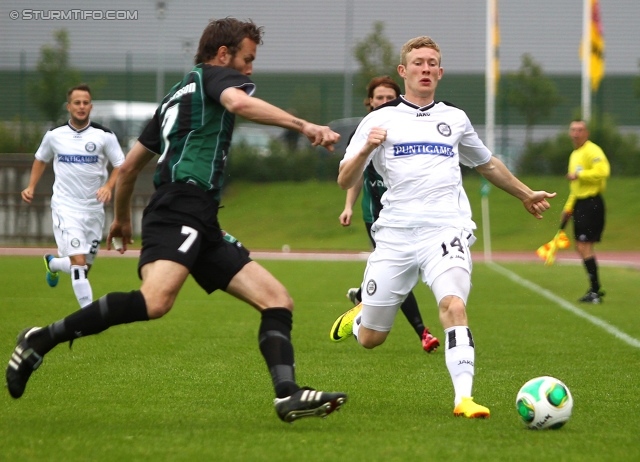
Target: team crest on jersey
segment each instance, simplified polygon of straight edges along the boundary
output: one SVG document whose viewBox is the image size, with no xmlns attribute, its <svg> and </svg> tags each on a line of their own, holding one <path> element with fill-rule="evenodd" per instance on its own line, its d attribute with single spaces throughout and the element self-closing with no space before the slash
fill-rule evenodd
<svg viewBox="0 0 640 462">
<path fill-rule="evenodd" d="M 80 246 L 80 242 L 79 239 L 75 238 L 73 238 L 70 243 L 73 248 L 78 248 Z"/>
<path fill-rule="evenodd" d="M 96 146 L 95 143 L 91 142 L 87 142 L 85 146 L 85 150 L 88 152 L 93 152 L 96 150 Z"/>
<path fill-rule="evenodd" d="M 440 123 L 437 125 L 437 129 L 440 134 L 446 137 L 447 137 L 451 136 L 452 132 L 451 128 L 448 124 L 444 123 Z"/>
<path fill-rule="evenodd" d="M 371 296 L 372 295 L 376 292 L 377 289 L 377 285 L 375 281 L 373 280 L 369 280 L 366 285 L 366 288 L 367 294 Z"/>
</svg>

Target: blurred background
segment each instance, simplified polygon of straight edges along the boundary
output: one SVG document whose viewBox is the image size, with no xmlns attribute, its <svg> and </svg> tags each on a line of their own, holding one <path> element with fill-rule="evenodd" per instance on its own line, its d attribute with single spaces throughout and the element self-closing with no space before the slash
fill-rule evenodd
<svg viewBox="0 0 640 462">
<path fill-rule="evenodd" d="M 430 35 L 441 47 L 445 72 L 435 99 L 449 101 L 466 111 L 481 137 L 486 136 L 486 99 L 487 1 L 450 0 L 446 2 L 408 0 L 397 4 L 376 0 L 325 0 L 317 3 L 288 0 L 255 0 L 251 2 L 155 1 L 86 1 L 4 0 L 0 8 L 0 83 L 3 103 L 0 107 L 0 238 L 20 234 L 34 238 L 51 233 L 46 221 L 52 171 L 38 188 L 39 203 L 24 212 L 17 193 L 26 185 L 33 156 L 47 128 L 66 122 L 65 95 L 69 87 L 83 81 L 92 86 L 94 103 L 92 119 L 113 128 L 126 152 L 152 113 L 156 104 L 192 65 L 200 34 L 210 19 L 230 16 L 253 21 L 266 29 L 251 78 L 257 83 L 257 96 L 313 122 L 331 125 L 346 138 L 366 111 L 364 104 L 366 82 L 375 75 L 388 74 L 396 78 L 400 46 L 413 36 Z M 493 149 L 513 171 L 522 174 L 563 175 L 571 145 L 566 133 L 570 120 L 581 116 L 581 40 L 583 25 L 583 0 L 497 0 L 495 34 L 497 63 Z M 591 139 L 601 145 L 610 158 L 613 175 L 640 175 L 640 5 L 637 0 L 599 0 L 594 11 L 600 38 L 603 77 L 591 93 Z M 297 134 L 238 121 L 229 176 L 234 180 L 261 181 L 334 181 L 343 145 L 332 156 L 325 149 L 312 149 Z"/>
</svg>

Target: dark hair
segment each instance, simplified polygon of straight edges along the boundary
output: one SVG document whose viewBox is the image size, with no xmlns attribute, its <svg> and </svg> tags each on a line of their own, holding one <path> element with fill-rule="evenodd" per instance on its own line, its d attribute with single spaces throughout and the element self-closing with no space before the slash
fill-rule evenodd
<svg viewBox="0 0 640 462">
<path fill-rule="evenodd" d="M 375 88 L 381 86 L 385 86 L 391 88 L 395 91 L 398 96 L 401 94 L 401 90 L 398 84 L 389 76 L 379 76 L 381 77 L 376 77 L 372 79 L 369 83 L 367 87 L 367 96 L 372 99 Z"/>
<path fill-rule="evenodd" d="M 373 96 L 374 91 L 377 87 L 382 86 L 388 87 L 394 90 L 397 96 L 401 95 L 401 90 L 399 85 L 389 76 L 380 76 L 372 79 L 367 86 L 367 97 L 364 102 L 364 106 L 369 107 L 370 103 L 370 99 L 374 97 Z"/>
<path fill-rule="evenodd" d="M 84 91 L 88 92 L 91 97 L 91 91 L 89 86 L 85 83 L 82 83 L 70 88 L 67 92 L 67 102 L 70 102 L 71 96 L 73 92 L 73 91 L 77 90 Z"/>
<path fill-rule="evenodd" d="M 261 46 L 262 42 L 263 27 L 258 27 L 252 20 L 244 21 L 240 21 L 236 19 L 227 17 L 223 19 L 211 20 L 204 30 L 200 39 L 197 52 L 194 58 L 194 64 L 206 62 L 214 58 L 217 54 L 219 48 L 223 46 L 227 47 L 231 55 L 235 55 L 239 49 L 240 44 L 245 38 L 249 38 L 257 44 Z"/>
</svg>

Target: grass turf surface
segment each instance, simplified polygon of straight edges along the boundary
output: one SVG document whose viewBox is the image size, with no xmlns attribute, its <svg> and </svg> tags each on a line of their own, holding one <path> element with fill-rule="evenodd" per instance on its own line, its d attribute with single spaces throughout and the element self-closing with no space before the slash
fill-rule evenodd
<svg viewBox="0 0 640 462">
<path fill-rule="evenodd" d="M 419 340 L 400 312 L 388 342 L 371 352 L 349 340 L 336 345 L 327 338 L 332 321 L 349 307 L 343 293 L 362 279 L 363 262 L 317 262 L 261 261 L 287 286 L 296 301 L 293 336 L 299 384 L 324 390 L 348 392 L 350 398 L 343 410 L 324 419 L 304 419 L 291 425 L 279 421 L 272 407 L 273 393 L 268 372 L 257 346 L 259 315 L 246 305 L 220 292 L 208 297 L 190 278 L 171 312 L 161 320 L 115 327 L 95 337 L 77 340 L 72 351 L 62 344 L 50 353 L 30 381 L 24 396 L 15 401 L 5 392 L 0 409 L 0 441 L 3 460 L 305 460 L 464 460 L 485 461 L 526 459 L 545 460 L 640 460 L 640 446 L 636 443 L 640 412 L 638 401 L 640 350 L 482 264 L 475 265 L 468 312 L 476 344 L 475 399 L 492 410 L 490 420 L 470 420 L 453 417 L 452 388 L 442 349 L 430 356 L 421 351 Z M 0 348 L 8 361 L 16 334 L 26 325 L 46 325 L 78 309 L 66 274 L 56 289 L 46 287 L 41 259 L 33 257 L 2 257 Z M 525 381 L 539 375 L 557 376 L 569 386 L 575 399 L 573 419 L 559 431 L 528 431 L 519 421 L 514 404 L 516 392 Z M 603 306 L 575 305 L 639 340 L 640 315 L 634 304 L 640 294 L 639 271 L 606 267 L 600 270 L 608 292 Z M 508 264 L 503 267 L 571 302 L 584 292 L 585 278 L 582 267 Z M 137 289 L 136 260 L 99 258 L 91 274 L 94 295 Z M 420 285 L 416 292 L 425 323 L 443 340 L 432 293 Z"/>
<path fill-rule="evenodd" d="M 369 251 L 370 245 L 362 219 L 360 200 L 355 204 L 351 227 L 341 227 L 338 218 L 344 207 L 345 193 L 334 183 L 307 182 L 303 183 L 273 183 L 267 184 L 231 183 L 223 196 L 219 217 L 222 227 L 238 238 L 250 249 L 280 249 L 286 244 L 293 250 L 340 250 Z M 495 187 L 490 188 L 489 203 L 491 242 L 493 251 L 533 251 L 553 238 L 559 225 L 561 212 L 569 192 L 568 180 L 561 177 L 522 177 L 523 181 L 533 189 L 541 189 L 557 193 L 556 197 L 550 200 L 551 208 L 544 215 L 544 219 L 538 221 L 525 211 L 520 201 Z M 602 243 L 598 244 L 596 250 L 640 250 L 636 229 L 640 215 L 640 177 L 615 177 L 610 179 L 604 197 L 607 208 L 607 220 Z M 484 246 L 479 176 L 473 172 L 464 177 L 464 184 L 478 228 L 475 233 L 477 240 L 473 247 L 473 251 L 482 251 Z M 567 231 L 573 241 L 573 226 L 569 223 Z"/>
</svg>

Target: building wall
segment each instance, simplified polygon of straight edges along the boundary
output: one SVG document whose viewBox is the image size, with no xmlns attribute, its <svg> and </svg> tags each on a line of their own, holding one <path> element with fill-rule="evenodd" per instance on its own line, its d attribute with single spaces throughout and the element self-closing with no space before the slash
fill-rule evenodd
<svg viewBox="0 0 640 462">
<path fill-rule="evenodd" d="M 473 123 L 480 128 L 484 123 L 485 1 L 479 0 L 407 0 L 398 4 L 376 0 L 326 0 L 319 2 L 284 0 L 267 0 L 212 2 L 167 0 L 163 18 L 159 20 L 156 1 L 133 2 L 121 0 L 75 2 L 71 0 L 59 0 L 54 3 L 46 0 L 4 0 L 0 8 L 0 86 L 3 90 L 3 103 L 0 107 L 0 121 L 14 120 L 20 116 L 34 121 L 42 118 L 27 94 L 27 82 L 33 77 L 42 45 L 53 43 L 53 32 L 63 27 L 69 31 L 71 63 L 94 88 L 94 99 L 115 99 L 157 101 L 157 75 L 164 75 L 161 95 L 189 68 L 201 32 L 209 19 L 230 16 L 252 20 L 265 27 L 264 44 L 259 48 L 253 78 L 258 85 L 257 95 L 286 109 L 294 109 L 303 117 L 323 124 L 340 117 L 364 115 L 362 84 L 354 80 L 350 100 L 345 93 L 345 76 L 358 71 L 352 53 L 354 45 L 369 34 L 375 21 L 384 21 L 386 36 L 397 50 L 409 38 L 425 34 L 433 37 L 442 47 L 445 74 L 436 98 L 450 101 L 467 111 Z M 579 53 L 583 0 L 498 0 L 501 43 L 500 58 L 502 74 L 518 70 L 523 53 L 529 53 L 556 82 L 565 100 L 543 124 L 563 127 L 580 106 L 580 64 Z M 595 110 L 613 113 L 619 126 L 640 126 L 640 103 L 633 81 L 639 76 L 640 44 L 640 3 L 636 0 L 600 0 L 606 46 L 606 75 L 594 100 Z M 498 100 L 496 123 L 505 126 L 522 124 L 521 116 Z M 130 19 L 102 20 L 94 19 L 108 10 L 128 14 Z M 74 15 L 70 20 L 42 19 L 55 17 L 57 13 Z M 11 19 L 12 12 L 17 12 L 18 19 Z"/>
<path fill-rule="evenodd" d="M 52 31 L 64 27 L 70 32 L 74 65 L 84 68 L 110 69 L 114 65 L 121 65 L 126 51 L 141 56 L 139 64 L 143 69 L 154 70 L 161 64 L 169 70 L 185 70 L 189 65 L 202 30 L 209 19 L 231 16 L 243 19 L 250 18 L 265 28 L 265 38 L 256 63 L 256 72 L 343 72 L 346 67 L 354 68 L 351 50 L 355 44 L 369 34 L 375 21 L 384 21 L 386 35 L 398 51 L 407 39 L 420 35 L 430 35 L 442 46 L 445 70 L 455 73 L 483 73 L 485 58 L 485 0 L 405 0 L 399 3 L 377 0 L 325 0 L 318 2 L 291 0 L 266 0 L 213 2 L 176 0 L 134 2 L 123 0 L 100 1 L 46 0 L 4 0 L 0 9 L 1 68 L 7 67 L 6 60 L 25 50 L 28 54 L 28 65 L 32 65 L 41 46 L 52 41 Z M 517 70 L 523 53 L 529 53 L 552 74 L 571 74 L 580 72 L 579 50 L 581 32 L 582 0 L 498 0 L 501 41 L 500 54 L 503 71 Z M 640 6 L 637 0 L 600 0 L 606 44 L 607 72 L 611 74 L 637 74 L 638 68 L 640 33 Z M 93 11 L 103 14 L 107 10 L 126 13 L 131 19 L 111 20 L 93 20 Z M 75 15 L 73 20 L 23 19 L 50 16 L 52 11 Z M 165 3 L 163 19 L 158 19 L 157 3 Z M 18 19 L 11 19 L 12 12 L 17 12 Z"/>
</svg>

